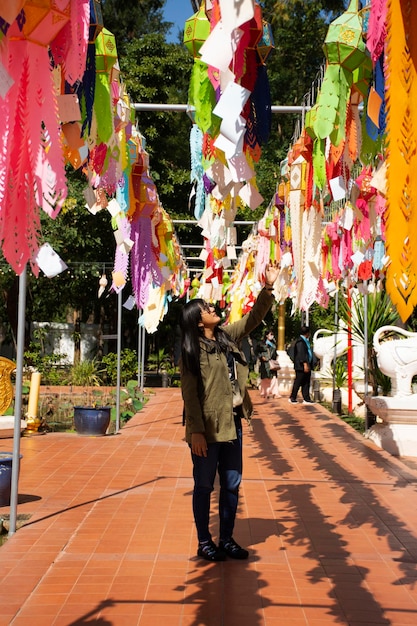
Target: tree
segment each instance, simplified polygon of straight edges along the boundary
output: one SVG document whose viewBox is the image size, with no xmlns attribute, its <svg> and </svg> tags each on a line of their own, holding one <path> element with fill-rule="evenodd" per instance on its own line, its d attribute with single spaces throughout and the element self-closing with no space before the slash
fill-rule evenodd
<svg viewBox="0 0 417 626">
<path fill-rule="evenodd" d="M 271 23 L 275 44 L 275 49 L 267 61 L 267 65 L 272 104 L 277 105 L 305 105 L 304 97 L 315 84 L 314 98 L 317 94 L 316 78 L 325 58 L 322 46 L 327 32 L 329 22 L 343 11 L 345 3 L 341 0 L 264 0 L 263 16 Z M 262 157 L 256 168 L 260 192 L 267 200 L 271 198 L 281 177 L 280 170 L 281 161 L 285 158 L 291 143 L 297 121 L 300 122 L 300 115 L 274 114 L 272 122 L 272 133 L 268 142 L 263 148 Z"/>
<path fill-rule="evenodd" d="M 187 101 L 188 84 L 192 65 L 192 59 L 184 47 L 178 44 L 166 43 L 162 34 L 151 33 L 127 43 L 125 54 L 120 60 L 121 69 L 127 90 L 131 97 L 132 102 L 169 103 L 183 103 Z M 186 215 L 190 188 L 190 171 L 189 138 L 191 122 L 186 115 L 175 112 L 162 112 L 138 112 L 137 117 L 140 131 L 145 137 L 147 150 L 150 156 L 150 171 L 157 188 L 162 205 L 172 215 Z"/>
<path fill-rule="evenodd" d="M 118 51 L 119 58 L 124 55 L 127 43 L 148 33 L 159 33 L 165 35 L 172 24 L 163 20 L 163 10 L 166 0 L 124 0 L 123 2 L 119 0 L 102 0 L 102 10 L 104 26 L 115 35 Z"/>
</svg>

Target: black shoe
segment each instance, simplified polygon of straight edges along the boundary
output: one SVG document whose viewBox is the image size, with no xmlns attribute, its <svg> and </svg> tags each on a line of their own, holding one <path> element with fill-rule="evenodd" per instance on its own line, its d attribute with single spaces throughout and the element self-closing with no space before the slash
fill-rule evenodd
<svg viewBox="0 0 417 626">
<path fill-rule="evenodd" d="M 228 557 L 235 559 L 243 560 L 248 558 L 249 552 L 245 549 L 239 546 L 232 538 L 224 542 L 222 541 L 219 542 L 219 549 L 223 551 Z"/>
<path fill-rule="evenodd" d="M 222 561 L 226 560 L 226 553 L 216 546 L 213 541 L 208 541 L 210 542 L 204 543 L 199 545 L 197 553 L 198 556 L 203 558 L 208 561 L 215 562 Z"/>
<path fill-rule="evenodd" d="M 290 404 L 298 404 L 297 400 L 293 400 L 292 398 L 289 398 L 288 401 Z"/>
</svg>

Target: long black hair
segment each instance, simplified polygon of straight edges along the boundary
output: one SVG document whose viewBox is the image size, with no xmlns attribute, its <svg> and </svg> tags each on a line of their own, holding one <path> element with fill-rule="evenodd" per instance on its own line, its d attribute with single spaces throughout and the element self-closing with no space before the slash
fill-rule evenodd
<svg viewBox="0 0 417 626">
<path fill-rule="evenodd" d="M 182 367 L 200 376 L 200 342 L 202 341 L 207 344 L 213 343 L 204 336 L 204 327 L 199 325 L 201 321 L 201 314 L 207 304 L 203 299 L 193 299 L 184 305 L 180 319 L 180 326 L 182 335 L 181 342 L 181 353 Z M 228 335 L 221 327 L 216 326 L 214 330 L 214 334 L 216 341 L 216 349 L 227 354 L 227 352 L 237 347 Z"/>
</svg>

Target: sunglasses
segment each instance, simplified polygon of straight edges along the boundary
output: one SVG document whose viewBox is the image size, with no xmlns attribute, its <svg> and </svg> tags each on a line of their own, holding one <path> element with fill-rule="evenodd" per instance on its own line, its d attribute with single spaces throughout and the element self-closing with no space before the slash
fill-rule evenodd
<svg viewBox="0 0 417 626">
<path fill-rule="evenodd" d="M 215 310 L 215 306 L 211 304 L 205 302 L 201 305 L 201 309 L 203 312 L 207 312 L 209 313 Z"/>
</svg>

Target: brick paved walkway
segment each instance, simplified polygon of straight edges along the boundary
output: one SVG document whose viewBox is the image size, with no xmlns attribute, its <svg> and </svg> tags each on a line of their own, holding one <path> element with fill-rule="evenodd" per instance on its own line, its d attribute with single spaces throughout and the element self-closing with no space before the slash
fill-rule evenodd
<svg viewBox="0 0 417 626">
<path fill-rule="evenodd" d="M 403 626 L 417 623 L 417 471 L 374 446 L 320 406 L 289 405 L 286 398 L 261 403 L 257 391 L 252 391 L 257 410 L 252 433 L 245 429 L 244 475 L 235 538 L 250 549 L 249 561 L 209 564 L 196 557 L 196 539 L 191 510 L 191 461 L 183 437 L 180 390 L 158 389 L 144 409 L 118 434 L 95 439 L 56 433 L 23 438 L 18 514 L 31 517 L 0 549 L 0 626 L 69 626 L 95 624 L 104 626 L 324 626 L 330 624 Z M 1 441 L 2 450 L 12 449 L 11 439 Z M 0 517 L 9 510 L 1 506 Z"/>
</svg>

